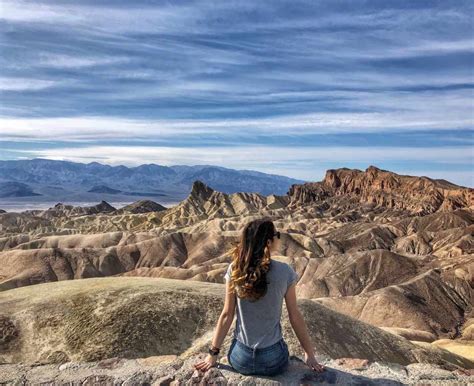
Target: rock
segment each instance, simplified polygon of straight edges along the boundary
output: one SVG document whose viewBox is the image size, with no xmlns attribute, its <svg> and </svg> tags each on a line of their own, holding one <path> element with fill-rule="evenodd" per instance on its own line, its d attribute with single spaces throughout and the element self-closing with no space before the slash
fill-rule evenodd
<svg viewBox="0 0 474 386">
<path fill-rule="evenodd" d="M 114 369 L 115 369 L 123 365 L 123 359 L 118 357 L 113 357 L 111 358 L 104 359 L 100 361 L 99 361 L 97 365 L 99 368 Z"/>
<path fill-rule="evenodd" d="M 117 385 L 117 382 L 115 382 L 115 378 L 113 376 L 103 375 L 94 375 L 86 377 L 82 382 L 81 385 L 84 386 L 88 386 L 107 385 Z"/>
<path fill-rule="evenodd" d="M 193 182 L 190 194 L 190 197 L 203 200 L 207 200 L 211 196 L 214 191 L 211 187 L 207 186 L 206 184 L 199 180 L 197 180 Z"/>
<path fill-rule="evenodd" d="M 19 332 L 18 329 L 13 322 L 11 318 L 5 315 L 0 315 L 0 350 L 6 350 L 9 345 L 13 344 L 13 342 L 17 340 L 19 336 Z"/>
<path fill-rule="evenodd" d="M 320 383 L 332 385 L 330 384 L 336 384 L 337 380 L 337 376 L 336 373 L 330 370 L 326 369 L 325 371 L 321 373 L 317 373 L 313 371 L 310 373 L 305 374 L 300 380 L 303 384 L 307 382 L 312 382 L 320 384 Z"/>
<path fill-rule="evenodd" d="M 376 206 L 405 210 L 417 215 L 425 215 L 439 211 L 451 211 L 458 208 L 470 208 L 474 206 L 474 198 L 473 189 L 459 186 L 440 180 L 436 180 L 424 177 L 401 175 L 370 165 L 365 171 L 345 168 L 327 170 L 323 181 L 292 185 L 288 191 L 293 206 L 314 201 L 319 202 L 323 199 L 330 196 L 350 196 L 359 201 L 372 204 Z"/>
<path fill-rule="evenodd" d="M 201 385 L 227 385 L 227 381 L 226 379 L 218 369 L 214 367 L 212 367 L 207 371 L 203 374 L 201 374 L 195 377 L 193 373 L 192 381 L 195 380 L 199 380 L 198 384 Z M 200 373 L 200 371 L 197 372 Z"/>
<path fill-rule="evenodd" d="M 76 362 L 69 362 L 61 364 L 58 368 L 61 371 L 78 369 L 80 367 L 80 363 Z"/>
<path fill-rule="evenodd" d="M 153 201 L 149 200 L 140 200 L 116 210 L 112 214 L 117 215 L 128 213 L 135 214 L 142 213 L 155 212 L 159 212 L 167 209 L 167 208 Z"/>
<path fill-rule="evenodd" d="M 153 356 L 142 358 L 137 358 L 137 362 L 144 366 L 158 366 L 175 362 L 178 358 L 178 356 L 176 355 L 160 355 L 158 356 Z"/>
<path fill-rule="evenodd" d="M 126 386 L 145 385 L 150 385 L 153 377 L 149 372 L 145 371 L 138 371 L 129 377 L 123 382 L 122 386 Z"/>
<path fill-rule="evenodd" d="M 452 380 L 456 379 L 455 373 L 452 372 L 433 365 L 420 363 L 415 363 L 406 366 L 407 371 L 409 376 L 413 379 L 422 380 Z"/>
<path fill-rule="evenodd" d="M 354 358 L 341 358 L 337 359 L 336 363 L 346 368 L 353 370 L 361 370 L 366 369 L 369 363 L 370 362 L 366 359 Z"/>
<path fill-rule="evenodd" d="M 437 339 L 435 334 L 426 331 L 410 329 L 406 328 L 386 327 L 380 327 L 384 330 L 395 334 L 403 337 L 411 341 L 415 341 L 432 342 Z"/>
<path fill-rule="evenodd" d="M 464 357 L 474 361 L 474 340 L 460 339 L 440 339 L 432 342 L 433 345 Z"/>
<path fill-rule="evenodd" d="M 167 375 L 158 379 L 154 382 L 152 386 L 170 386 L 172 383 L 174 379 L 174 375 Z"/>
<path fill-rule="evenodd" d="M 404 376 L 408 374 L 406 367 L 396 363 L 387 363 L 383 365 L 386 366 L 390 371 L 399 376 Z"/>
</svg>

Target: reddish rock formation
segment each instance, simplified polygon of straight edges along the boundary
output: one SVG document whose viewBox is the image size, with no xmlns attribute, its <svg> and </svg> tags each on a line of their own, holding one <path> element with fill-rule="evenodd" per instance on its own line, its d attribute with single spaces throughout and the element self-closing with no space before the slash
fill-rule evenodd
<svg viewBox="0 0 474 386">
<path fill-rule="evenodd" d="M 345 168 L 327 170 L 323 181 L 292 185 L 288 192 L 293 206 L 304 203 L 317 202 L 329 197 L 346 196 L 356 197 L 359 201 L 387 208 L 406 210 L 412 214 L 424 215 L 440 211 L 450 211 L 461 208 L 474 208 L 474 189 L 456 185 L 444 180 L 433 179 L 423 176 L 400 175 L 371 165 L 365 171 Z"/>
</svg>

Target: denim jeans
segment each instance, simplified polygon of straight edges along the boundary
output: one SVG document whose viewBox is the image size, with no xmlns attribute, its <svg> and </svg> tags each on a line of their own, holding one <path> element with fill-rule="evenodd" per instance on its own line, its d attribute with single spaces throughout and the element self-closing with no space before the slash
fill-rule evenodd
<svg viewBox="0 0 474 386">
<path fill-rule="evenodd" d="M 238 372 L 245 375 L 276 375 L 282 373 L 287 369 L 289 362 L 289 354 L 288 347 L 283 338 L 272 345 L 262 348 L 258 348 L 254 349 L 233 338 L 227 356 L 229 364 Z"/>
</svg>

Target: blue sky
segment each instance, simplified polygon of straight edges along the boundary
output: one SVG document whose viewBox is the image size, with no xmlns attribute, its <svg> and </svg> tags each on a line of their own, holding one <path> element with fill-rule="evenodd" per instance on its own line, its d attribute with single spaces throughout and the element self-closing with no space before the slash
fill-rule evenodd
<svg viewBox="0 0 474 386">
<path fill-rule="evenodd" d="M 403 174 L 442 178 L 466 186 L 474 186 L 473 83 L 474 54 L 473 1 L 147 1 L 2 1 L 0 13 L 1 36 L 0 111 L 0 159 L 48 158 L 87 162 L 95 161 L 116 165 L 163 164 L 212 164 L 239 169 L 251 169 L 309 180 L 321 180 L 326 169 L 344 167 L 363 169 L 371 165 Z"/>
</svg>

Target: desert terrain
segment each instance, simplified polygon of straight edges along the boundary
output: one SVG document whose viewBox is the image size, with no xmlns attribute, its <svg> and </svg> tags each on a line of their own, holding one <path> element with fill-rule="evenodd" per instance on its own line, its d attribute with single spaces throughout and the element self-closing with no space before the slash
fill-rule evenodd
<svg viewBox="0 0 474 386">
<path fill-rule="evenodd" d="M 365 170 L 343 168 L 327 170 L 323 181 L 292 185 L 286 195 L 240 192 L 225 194 L 196 179 L 186 199 L 169 208 L 149 200 L 141 200 L 118 210 L 104 201 L 86 208 L 59 203 L 46 210 L 0 213 L 0 382 L 36 381 L 77 382 L 112 382 L 148 384 L 271 382 L 272 378 L 244 377 L 232 371 L 224 356 L 230 342 L 230 332 L 223 345 L 220 365 L 205 375 L 194 372 L 191 365 L 207 348 L 223 304 L 225 271 L 230 260 L 229 250 L 247 221 L 263 216 L 270 217 L 282 235 L 280 249 L 271 257 L 291 264 L 298 274 L 297 295 L 319 358 L 330 370 L 324 375 L 313 374 L 300 360 L 305 357 L 283 310 L 284 335 L 290 347 L 291 365 L 287 373 L 273 379 L 281 383 L 388 384 L 474 382 L 474 189 L 427 177 L 402 175 L 370 166 Z"/>
</svg>

